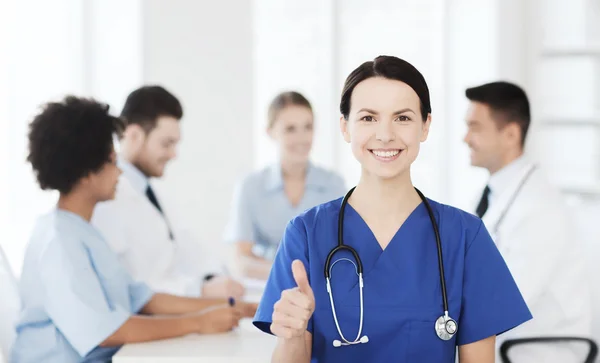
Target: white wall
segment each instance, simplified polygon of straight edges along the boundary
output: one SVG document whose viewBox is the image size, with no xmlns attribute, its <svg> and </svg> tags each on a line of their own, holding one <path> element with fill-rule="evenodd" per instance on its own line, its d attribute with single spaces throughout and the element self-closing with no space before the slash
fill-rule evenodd
<svg viewBox="0 0 600 363">
<path fill-rule="evenodd" d="M 82 47 L 82 29 L 81 2 L 74 0 L 58 0 L 51 2 L 40 0 L 19 1 L 15 0 L 4 0 L 10 9 L 8 27 L 9 39 L 6 52 L 1 53 L 8 61 L 4 70 L 8 71 L 7 86 L 9 91 L 2 100 L 7 106 L 7 114 L 5 127 L 1 133 L 8 136 L 7 146 L 8 150 L 6 187 L 2 191 L 7 199 L 8 214 L 3 221 L 3 239 L 0 241 L 15 270 L 19 273 L 22 260 L 23 249 L 28 239 L 37 216 L 51 208 L 56 198 L 55 193 L 40 191 L 29 167 L 25 160 L 27 153 L 27 126 L 33 115 L 38 112 L 41 103 L 62 98 L 65 93 L 84 93 Z"/>
<path fill-rule="evenodd" d="M 445 110 L 444 93 L 445 86 L 443 74 L 446 57 L 443 46 L 445 20 L 444 7 L 447 0 L 409 0 L 405 1 L 379 0 L 367 2 L 356 1 L 339 2 L 338 55 L 337 78 L 339 82 L 334 87 L 340 95 L 345 79 L 351 71 L 367 60 L 371 60 L 380 55 L 390 55 L 402 58 L 414 65 L 424 76 L 428 84 L 432 106 L 432 124 L 429 138 L 421 147 L 420 154 L 412 169 L 413 183 L 429 197 L 439 200 L 444 199 L 447 186 L 440 182 L 445 170 L 443 140 L 449 121 Z M 340 140 L 338 150 L 340 167 L 350 185 L 356 185 L 360 176 L 360 165 L 355 159 L 348 144 Z M 339 109 L 339 95 L 334 106 Z"/>
<path fill-rule="evenodd" d="M 600 47 L 596 53 L 585 51 L 600 45 L 600 3 L 596 0 L 572 0 L 567 3 L 560 0 L 536 0 L 537 6 L 544 5 L 542 15 L 537 18 L 537 52 L 533 74 L 535 82 L 538 127 L 541 137 L 537 146 L 543 162 L 556 182 L 579 192 L 596 190 L 596 193 L 573 193 L 570 202 L 574 204 L 573 215 L 580 235 L 574 237 L 582 240 L 585 247 L 585 261 L 589 265 L 592 291 L 593 314 L 592 335 L 596 342 L 600 341 L 600 282 L 596 267 L 600 256 L 599 235 L 596 226 L 600 216 L 600 121 L 596 124 L 576 124 L 580 121 L 600 119 Z M 545 124 L 552 120 L 561 122 L 555 125 Z M 549 56 L 547 50 L 552 50 L 553 56 Z"/>
<path fill-rule="evenodd" d="M 295 89 L 301 91 L 312 101 L 316 115 L 316 134 L 312 157 L 313 162 L 333 168 L 344 176 L 349 186 L 357 183 L 361 168 L 343 141 L 339 129 L 339 101 L 344 80 L 351 71 L 360 64 L 382 54 L 399 56 L 410 61 L 423 72 L 428 81 L 433 100 L 435 125 L 428 141 L 424 146 L 414 173 L 415 182 L 430 196 L 437 198 L 444 196 L 445 186 L 437 182 L 444 169 L 437 166 L 443 165 L 444 152 L 440 146 L 445 132 L 446 123 L 444 98 L 443 57 L 444 0 L 406 1 L 377 0 L 367 3 L 355 0 L 349 1 L 287 1 L 266 0 L 255 2 L 255 35 L 256 39 L 255 68 L 256 72 L 255 89 L 256 98 L 254 119 L 257 156 L 255 164 L 260 167 L 275 160 L 275 151 L 265 135 L 266 113 L 269 102 L 276 93 L 285 89 Z"/>
<path fill-rule="evenodd" d="M 179 148 L 179 157 L 168 169 L 161 188 L 177 209 L 179 221 L 190 228 L 188 232 L 206 242 L 208 246 L 222 246 L 221 237 L 228 215 L 232 189 L 238 178 L 252 169 L 253 158 L 252 119 L 253 111 L 252 24 L 251 19 L 252 9 L 250 1 L 227 0 L 220 1 L 156 0 L 145 0 L 143 4 L 143 82 L 148 83 L 159 83 L 173 91 L 184 105 L 184 118 L 182 122 L 182 141 Z"/>
<path fill-rule="evenodd" d="M 305 92 L 314 103 L 317 114 L 317 131 L 313 159 L 342 173 L 349 185 L 356 183 L 360 174 L 359 166 L 348 147 L 341 138 L 338 128 L 340 92 L 347 74 L 361 63 L 382 54 L 395 55 L 410 61 L 423 73 L 428 82 L 432 98 L 433 122 L 430 137 L 422 147 L 420 155 L 412 170 L 415 184 L 431 197 L 466 209 L 471 207 L 470 202 L 481 190 L 487 178 L 486 172 L 470 167 L 468 149 L 462 141 L 466 130 L 464 119 L 468 104 L 463 92 L 468 87 L 499 79 L 516 81 L 527 88 L 529 81 L 530 38 L 521 35 L 529 33 L 526 6 L 530 1 L 514 0 L 407 0 L 403 1 L 377 0 L 366 3 L 358 0 L 340 1 L 288 1 L 265 0 L 257 2 L 254 14 L 256 43 L 255 65 L 256 75 L 255 131 L 257 155 L 256 163 L 259 167 L 275 159 L 274 151 L 264 134 L 267 104 L 277 91 L 292 88 Z"/>
<path fill-rule="evenodd" d="M 535 82 L 540 135 L 538 147 L 554 181 L 574 191 L 595 191 L 595 197 L 600 199 L 600 29 L 598 25 L 600 18 L 600 3 L 592 0 L 572 0 L 568 5 L 558 0 L 537 1 L 544 4 L 543 11 L 537 21 L 539 30 L 537 55 L 532 72 Z M 584 198 L 594 197 L 593 192 L 587 195 L 581 194 Z M 561 23 L 560 31 L 554 24 Z"/>
<path fill-rule="evenodd" d="M 181 216 L 175 217 L 191 229 L 185 232 L 205 241 L 211 246 L 219 245 L 228 212 L 233 185 L 241 175 L 251 170 L 253 159 L 252 119 L 253 109 L 252 40 L 251 1 L 228 1 L 212 2 L 179 0 L 175 1 L 59 0 L 51 2 L 40 0 L 4 0 L 2 4 L 10 7 L 9 17 L 15 21 L 3 24 L 13 36 L 2 47 L 3 70 L 8 82 L 0 82 L 9 92 L 0 95 L 0 113 L 4 128 L 0 134 L 8 139 L 2 144 L 9 152 L 0 166 L 4 172 L 2 194 L 2 225 L 5 233 L 1 242 L 15 270 L 19 272 L 26 243 L 37 216 L 51 208 L 56 200 L 56 193 L 41 192 L 25 159 L 27 125 L 40 104 L 49 100 L 61 98 L 68 93 L 94 97 L 111 105 L 113 113 L 119 113 L 128 92 L 145 83 L 160 83 L 175 93 L 184 105 L 183 136 L 178 160 L 169 167 L 167 177 L 159 183 L 159 189 L 168 196 Z"/>
<path fill-rule="evenodd" d="M 401 1 L 379 0 L 367 3 L 360 1 L 323 1 L 283 2 L 270 0 L 257 2 L 255 11 L 256 61 L 255 145 L 258 154 L 256 165 L 261 166 L 275 159 L 274 151 L 264 134 L 267 104 L 278 90 L 292 88 L 305 91 L 314 104 L 317 112 L 317 134 L 313 159 L 342 173 L 349 185 L 356 183 L 360 174 L 359 166 L 348 147 L 341 139 L 337 126 L 339 98 L 343 82 L 350 71 L 361 63 L 382 54 L 396 55 L 411 62 L 423 73 L 429 84 L 432 99 L 433 121 L 430 138 L 423 146 L 413 171 L 414 182 L 429 196 L 465 208 L 471 208 L 470 202 L 483 188 L 488 174 L 469 165 L 469 151 L 462 141 L 466 130 L 464 119 L 468 104 L 463 92 L 468 87 L 499 79 L 515 81 L 527 88 L 529 82 L 529 38 L 521 35 L 529 33 L 526 8 L 530 0 L 453 0 Z"/>
<path fill-rule="evenodd" d="M 8 108 L 8 95 L 9 91 L 8 84 L 8 59 L 7 55 L 9 50 L 9 38 L 10 18 L 12 3 L 5 1 L 0 1 L 0 130 L 7 130 L 9 117 Z M 9 151 L 8 143 L 10 138 L 7 132 L 0 132 L 0 221 L 7 221 L 8 215 L 8 174 Z M 0 226 L 5 227 L 5 223 L 0 222 Z"/>
<path fill-rule="evenodd" d="M 4 145 L 11 151 L 4 164 L 9 176 L 4 192 L 10 244 L 4 243 L 12 261 L 20 262 L 20 253 L 30 232 L 34 217 L 53 203 L 55 195 L 39 191 L 24 160 L 26 125 L 39 103 L 67 92 L 92 95 L 111 104 L 114 113 L 119 111 L 128 92 L 144 83 L 160 83 L 173 91 L 184 104 L 183 137 L 178 157 L 159 186 L 169 197 L 191 234 L 211 245 L 219 243 L 226 222 L 233 185 L 245 172 L 274 160 L 274 153 L 264 133 L 267 103 L 278 91 L 293 88 L 305 93 L 316 108 L 316 137 L 313 157 L 317 163 L 339 170 L 351 185 L 358 175 L 358 165 L 338 134 L 338 102 L 342 84 L 349 71 L 363 61 L 381 54 L 393 54 L 410 60 L 423 72 L 431 88 L 434 111 L 433 131 L 415 167 L 415 182 L 431 197 L 468 209 L 487 179 L 486 173 L 469 166 L 468 150 L 462 141 L 465 132 L 464 117 L 468 103 L 463 94 L 466 87 L 498 79 L 514 80 L 533 92 L 534 117 L 540 112 L 532 69 L 536 69 L 540 38 L 539 24 L 531 20 L 539 14 L 539 4 L 532 0 L 419 0 L 362 2 L 357 0 L 293 1 L 260 0 L 207 2 L 203 1 L 117 0 L 56 0 L 51 5 L 41 0 L 4 0 L 14 8 L 10 19 L 30 19 L 30 22 L 12 22 L 9 28 L 16 41 L 5 45 L 10 55 L 8 85 L 10 92 L 0 99 L 4 103 L 9 139 Z M 539 154 L 536 118 L 531 137 L 532 151 Z M 40 53 L 49 57 L 41 63 Z M 32 5 L 41 11 L 30 12 Z"/>
<path fill-rule="evenodd" d="M 519 33 L 523 28 L 527 28 L 529 23 L 525 21 L 525 0 L 448 0 L 447 7 L 447 20 L 445 52 L 447 56 L 447 65 L 445 70 L 446 84 L 447 119 L 449 124 L 444 139 L 447 161 L 445 165 L 446 179 L 451 184 L 446 198 L 447 202 L 465 209 L 472 209 L 487 180 L 487 172 L 470 166 L 468 148 L 462 141 L 466 132 L 465 118 L 468 104 L 465 94 L 466 88 L 501 79 L 516 82 L 528 89 L 527 66 L 529 40 Z"/>
<path fill-rule="evenodd" d="M 303 94 L 312 104 L 315 116 L 315 138 L 311 155 L 313 162 L 326 167 L 335 167 L 337 159 L 333 146 L 339 137 L 338 116 L 337 109 L 334 105 L 339 96 L 333 84 L 337 84 L 336 79 L 337 54 L 335 46 L 337 1 L 323 0 L 285 1 L 277 0 L 253 0 L 253 19 L 254 53 L 253 57 L 254 85 L 254 112 L 248 120 L 253 124 L 255 143 L 255 153 L 254 164 L 257 169 L 276 161 L 276 150 L 266 134 L 268 104 L 281 91 L 295 90 Z"/>
<path fill-rule="evenodd" d="M 142 0 L 85 0 L 84 5 L 84 79 L 87 91 L 96 98 L 111 105 L 111 112 L 118 115 L 128 94 L 143 83 L 143 65 Z"/>
</svg>

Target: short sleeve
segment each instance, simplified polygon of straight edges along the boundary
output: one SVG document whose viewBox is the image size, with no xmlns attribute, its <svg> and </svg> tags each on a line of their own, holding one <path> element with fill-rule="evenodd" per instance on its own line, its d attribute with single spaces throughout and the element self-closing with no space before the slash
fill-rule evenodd
<svg viewBox="0 0 600 363">
<path fill-rule="evenodd" d="M 533 318 L 505 262 L 484 225 L 479 220 L 479 229 L 471 243 L 467 247 L 465 262 L 463 284 L 462 310 L 458 324 L 457 345 L 463 345 L 475 342 L 495 335 L 499 335 L 518 326 Z"/>
<path fill-rule="evenodd" d="M 308 255 L 306 233 L 301 231 L 295 224 L 297 219 L 288 223 L 274 260 L 271 271 L 255 316 L 253 322 L 255 326 L 264 332 L 272 334 L 270 328 L 275 303 L 279 300 L 283 291 L 297 286 L 293 276 L 291 267 L 294 260 L 298 259 L 303 263 L 307 272 L 310 282 L 310 271 Z M 312 316 L 308 323 L 307 330 L 312 333 L 313 331 L 313 320 Z"/>
<path fill-rule="evenodd" d="M 229 220 L 225 230 L 224 240 L 229 243 L 233 243 L 241 241 L 247 241 L 254 242 L 256 237 L 254 231 L 252 217 L 252 198 L 255 193 L 256 192 L 252 190 L 251 179 L 245 177 L 236 187 L 233 194 Z"/>
<path fill-rule="evenodd" d="M 40 273 L 42 285 L 44 289 L 44 307 L 50 318 L 67 340 L 81 356 L 85 356 L 122 326 L 131 315 L 128 307 L 110 304 L 105 296 L 103 288 L 92 264 L 87 249 L 82 245 L 65 241 L 53 241 L 44 253 L 40 261 Z"/>
<path fill-rule="evenodd" d="M 153 297 L 154 293 L 146 283 L 139 281 L 130 281 L 129 286 L 129 294 L 131 307 L 132 312 L 138 314 L 143 308 Z"/>
</svg>

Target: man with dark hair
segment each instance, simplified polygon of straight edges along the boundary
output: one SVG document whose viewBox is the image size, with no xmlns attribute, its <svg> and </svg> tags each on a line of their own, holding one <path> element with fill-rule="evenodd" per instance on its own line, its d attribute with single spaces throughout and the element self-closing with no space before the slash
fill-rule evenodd
<svg viewBox="0 0 600 363">
<path fill-rule="evenodd" d="M 253 316 L 256 305 L 222 299 L 204 299 L 180 297 L 152 292 L 144 283 L 134 281 L 122 266 L 102 236 L 89 222 L 96 203 L 114 198 L 120 171 L 116 164 L 116 156 L 113 146 L 113 136 L 123 130 L 122 120 L 108 114 L 108 107 L 92 100 L 68 97 L 61 102 L 48 103 L 30 124 L 28 157 L 41 189 L 59 191 L 57 207 L 39 219 L 27 248 L 20 284 L 22 310 L 17 329 L 17 337 L 11 353 L 11 363 L 32 363 L 109 362 L 120 346 L 127 343 L 157 340 L 194 333 L 214 333 L 227 331 L 235 327 L 242 316 Z"/>
<path fill-rule="evenodd" d="M 160 86 L 143 86 L 130 93 L 121 112 L 121 117 L 129 124 L 135 124 L 139 125 L 149 134 L 157 125 L 161 116 L 169 116 L 178 121 L 182 119 L 183 115 L 183 109 L 178 99 L 164 88 Z"/>
<path fill-rule="evenodd" d="M 145 282 L 155 290 L 184 296 L 229 297 L 241 298 L 245 292 L 242 285 L 226 276 L 216 276 L 208 270 L 208 264 L 217 256 L 207 256 L 206 251 L 200 251 L 199 244 L 183 237 L 183 233 L 177 230 L 177 221 L 169 218 L 168 207 L 157 195 L 149 179 L 162 177 L 167 163 L 176 157 L 176 147 L 180 138 L 180 121 L 183 116 L 182 106 L 176 97 L 161 86 L 144 86 L 133 91 L 127 98 L 121 114 L 126 126 L 120 145 L 119 165 L 123 171 L 115 199 L 101 204 L 97 207 L 92 221 L 101 231 L 126 268 L 135 278 Z"/>
<path fill-rule="evenodd" d="M 466 141 L 473 151 L 471 155 L 471 161 L 473 165 L 485 168 L 494 173 L 520 156 L 523 152 L 531 118 L 529 101 L 524 91 L 519 87 L 513 84 L 505 82 L 494 82 L 466 90 L 466 97 L 472 102 L 471 106 L 472 118 L 467 121 L 470 132 Z"/>
<path fill-rule="evenodd" d="M 465 90 L 471 104 L 466 118 L 468 130 L 464 140 L 471 150 L 471 165 L 488 169 L 490 176 L 475 212 L 485 223 L 507 263 L 533 315 L 534 319 L 498 338 L 498 346 L 506 339 L 557 335 L 566 336 L 590 336 L 591 300 L 581 244 L 569 219 L 567 208 L 560 194 L 545 177 L 539 165 L 525 154 L 526 139 L 531 120 L 529 101 L 525 91 L 515 84 L 504 82 L 494 82 Z M 571 362 L 577 356 L 568 345 L 533 344 L 515 349 L 511 354 L 515 361 L 534 362 Z"/>
</svg>

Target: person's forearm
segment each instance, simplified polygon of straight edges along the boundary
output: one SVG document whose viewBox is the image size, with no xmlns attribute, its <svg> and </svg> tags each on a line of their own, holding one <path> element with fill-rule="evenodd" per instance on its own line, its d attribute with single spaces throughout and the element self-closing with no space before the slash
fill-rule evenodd
<svg viewBox="0 0 600 363">
<path fill-rule="evenodd" d="M 493 336 L 470 344 L 460 346 L 458 350 L 460 363 L 493 363 L 495 360 L 495 352 L 496 338 L 497 337 Z"/>
<path fill-rule="evenodd" d="M 192 319 L 180 317 L 150 317 L 137 315 L 131 317 L 115 332 L 103 342 L 99 346 L 106 347 L 119 346 L 123 344 L 152 341 L 177 337 L 193 333 L 197 330 Z"/>
<path fill-rule="evenodd" d="M 227 304 L 229 300 L 222 298 L 190 298 L 171 295 L 167 294 L 157 293 L 152 298 L 144 307 L 141 311 L 142 314 L 156 315 L 165 314 L 170 315 L 183 314 L 200 311 L 213 306 Z"/>
<path fill-rule="evenodd" d="M 310 354 L 307 348 L 307 343 L 304 337 L 296 337 L 292 339 L 285 339 L 279 338 L 272 357 L 272 363 L 310 363 Z"/>
<path fill-rule="evenodd" d="M 268 277 L 272 266 L 271 262 L 261 257 L 253 255 L 242 255 L 239 259 L 242 266 L 242 274 L 247 277 L 258 279 L 266 280 Z"/>
<path fill-rule="evenodd" d="M 233 247 L 233 252 L 231 262 L 231 269 L 242 276 L 252 278 L 263 280 L 267 279 L 271 270 L 272 262 L 255 254 L 253 250 L 255 243 L 248 241 L 238 241 Z"/>
</svg>

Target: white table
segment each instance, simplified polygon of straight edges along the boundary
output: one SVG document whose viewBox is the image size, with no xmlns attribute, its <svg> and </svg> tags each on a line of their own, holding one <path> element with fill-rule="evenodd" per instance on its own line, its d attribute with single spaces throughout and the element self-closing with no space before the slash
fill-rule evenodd
<svg viewBox="0 0 600 363">
<path fill-rule="evenodd" d="M 172 339 L 146 343 L 130 344 L 124 346 L 113 358 L 113 363 L 198 363 L 267 363 L 271 361 L 272 352 L 276 344 L 276 338 L 260 331 L 253 326 L 250 319 L 244 319 L 236 330 L 228 333 L 215 335 L 193 335 Z"/>
<path fill-rule="evenodd" d="M 113 363 L 231 363 L 267 363 L 271 361 L 271 356 L 276 344 L 276 338 L 260 331 L 252 325 L 252 319 L 247 318 L 240 321 L 240 326 L 230 333 L 211 335 L 191 335 L 183 337 L 147 343 L 130 344 L 124 345 L 113 358 Z M 264 282 L 249 280 L 243 280 L 247 290 L 247 294 L 244 300 L 252 302 L 259 302 L 264 288 Z"/>
</svg>

